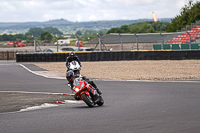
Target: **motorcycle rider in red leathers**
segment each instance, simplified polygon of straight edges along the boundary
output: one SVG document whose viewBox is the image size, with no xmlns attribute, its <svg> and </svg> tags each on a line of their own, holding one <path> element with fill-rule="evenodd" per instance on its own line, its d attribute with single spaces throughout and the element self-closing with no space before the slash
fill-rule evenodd
<svg viewBox="0 0 200 133">
<path fill-rule="evenodd" d="M 94 82 L 89 80 L 90 79 L 85 76 L 81 76 L 80 78 L 88 83 L 97 90 L 97 94 L 98 92 L 101 96 L 102 93 L 98 88 Z M 73 72 L 74 71 L 71 71 L 67 72 L 67 76 L 66 74 L 67 80 L 70 82 L 71 86 L 72 91 L 73 89 L 73 82 L 76 77 L 75 76 Z M 79 100 L 79 99 L 75 94 L 74 98 L 77 100 Z"/>
</svg>

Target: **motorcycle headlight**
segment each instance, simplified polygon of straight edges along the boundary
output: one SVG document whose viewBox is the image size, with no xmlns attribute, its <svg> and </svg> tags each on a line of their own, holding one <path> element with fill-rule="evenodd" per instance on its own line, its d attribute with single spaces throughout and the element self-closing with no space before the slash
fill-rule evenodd
<svg viewBox="0 0 200 133">
<path fill-rule="evenodd" d="M 75 92 L 78 92 L 80 90 L 77 88 L 75 88 Z"/>
</svg>

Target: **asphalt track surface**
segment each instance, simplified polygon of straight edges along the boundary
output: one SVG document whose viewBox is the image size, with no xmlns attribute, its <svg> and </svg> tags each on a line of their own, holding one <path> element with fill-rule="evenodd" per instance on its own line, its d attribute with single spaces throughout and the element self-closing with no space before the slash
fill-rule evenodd
<svg viewBox="0 0 200 133">
<path fill-rule="evenodd" d="M 83 103 L 79 104 L 74 104 L 60 105 L 56 107 L 42 109 L 38 110 L 21 112 L 5 113 L 0 114 L 0 133 L 46 133 L 57 133 L 61 132 L 80 133 L 86 132 L 90 133 L 95 132 L 100 133 L 113 133 L 115 132 L 120 133 L 124 132 L 135 133 L 200 133 L 200 82 L 160 82 L 126 81 L 113 81 L 95 80 L 95 82 L 102 91 L 105 102 L 104 106 L 100 107 L 88 108 L 86 104 Z M 65 80 L 57 79 L 50 79 L 32 74 L 20 66 L 15 63 L 0 63 L 0 91 L 17 91 L 40 92 L 70 93 L 70 89 L 66 88 L 66 84 Z"/>
</svg>

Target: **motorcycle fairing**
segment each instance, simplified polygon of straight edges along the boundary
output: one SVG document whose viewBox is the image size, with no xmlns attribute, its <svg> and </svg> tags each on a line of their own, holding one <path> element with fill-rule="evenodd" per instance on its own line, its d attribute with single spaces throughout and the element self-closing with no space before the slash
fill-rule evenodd
<svg viewBox="0 0 200 133">
<path fill-rule="evenodd" d="M 86 88 L 84 87 L 88 84 L 86 82 L 81 80 L 80 78 L 76 78 L 74 81 L 74 85 L 73 90 L 75 90 L 77 92 L 81 91 L 83 88 Z"/>
</svg>

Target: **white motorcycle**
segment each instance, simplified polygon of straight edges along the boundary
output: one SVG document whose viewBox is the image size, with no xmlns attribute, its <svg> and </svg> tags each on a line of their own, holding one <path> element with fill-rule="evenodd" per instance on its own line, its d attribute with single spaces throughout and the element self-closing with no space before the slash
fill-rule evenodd
<svg viewBox="0 0 200 133">
<path fill-rule="evenodd" d="M 70 63 L 68 67 L 68 71 L 66 73 L 71 70 L 73 71 L 75 76 L 78 77 L 80 76 L 80 73 L 81 67 L 77 61 L 74 61 L 70 62 Z"/>
</svg>

